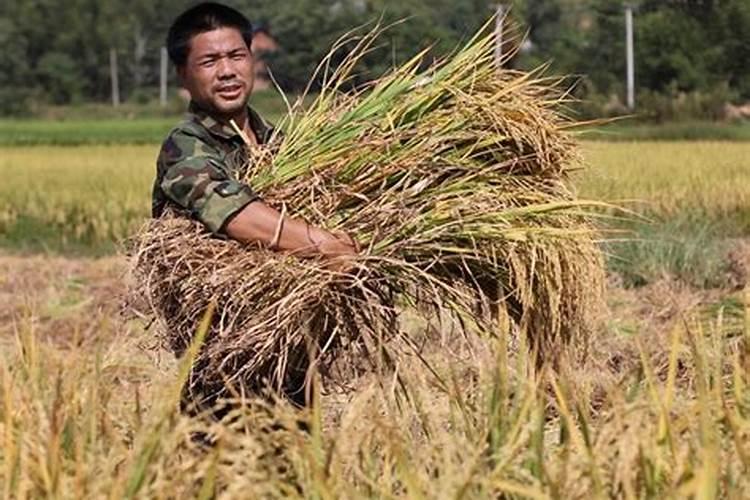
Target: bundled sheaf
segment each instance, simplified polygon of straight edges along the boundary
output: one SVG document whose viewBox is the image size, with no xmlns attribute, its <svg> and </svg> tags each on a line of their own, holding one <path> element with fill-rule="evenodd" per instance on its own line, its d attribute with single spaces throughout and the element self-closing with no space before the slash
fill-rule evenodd
<svg viewBox="0 0 750 500">
<path fill-rule="evenodd" d="M 139 288 L 165 326 L 165 338 L 176 354 L 185 351 L 209 303 L 217 305 L 210 329 L 194 368 L 190 386 L 197 397 L 257 389 L 270 383 L 282 388 L 298 380 L 310 366 L 327 375 L 331 366 L 361 369 L 389 362 L 389 343 L 395 339 L 410 341 L 398 326 L 398 312 L 408 307 L 430 322 L 451 312 L 468 331 L 500 334 L 498 316 L 510 318 L 543 356 L 570 339 L 584 339 L 601 296 L 603 265 L 589 218 L 590 205 L 576 199 L 566 176 L 576 163 L 576 149 L 569 130 L 574 126 L 560 111 L 564 99 L 555 82 L 527 73 L 496 68 L 491 35 L 481 33 L 453 56 L 421 71 L 423 53 L 360 92 L 342 92 L 359 59 L 370 47 L 375 35 L 364 36 L 335 71 L 330 72 L 316 100 L 302 112 L 292 111 L 281 125 L 285 134 L 273 156 L 266 149 L 250 149 L 246 180 L 272 206 L 331 230 L 343 230 L 361 242 L 363 251 L 346 274 L 328 270 L 323 261 L 301 258 L 211 237 L 197 222 L 172 214 L 150 223 L 138 237 L 134 262 Z M 329 59 L 320 68 L 328 71 Z"/>
</svg>

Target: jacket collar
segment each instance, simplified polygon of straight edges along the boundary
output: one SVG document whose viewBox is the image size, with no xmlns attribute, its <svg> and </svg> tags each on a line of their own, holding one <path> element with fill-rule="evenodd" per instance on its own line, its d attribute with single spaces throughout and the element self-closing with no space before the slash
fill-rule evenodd
<svg viewBox="0 0 750 500">
<path fill-rule="evenodd" d="M 204 127 L 213 135 L 225 140 L 241 139 L 239 135 L 233 129 L 230 124 L 219 121 L 193 101 L 190 101 L 188 111 L 190 118 Z M 251 128 L 255 134 L 257 139 L 260 144 L 265 144 L 269 142 L 274 131 L 273 127 L 267 122 L 253 109 L 248 104 L 248 117 Z"/>
</svg>

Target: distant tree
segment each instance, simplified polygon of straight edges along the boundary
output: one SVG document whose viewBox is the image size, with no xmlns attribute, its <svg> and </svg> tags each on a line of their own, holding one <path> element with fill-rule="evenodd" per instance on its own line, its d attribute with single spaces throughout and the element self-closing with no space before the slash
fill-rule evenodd
<svg viewBox="0 0 750 500">
<path fill-rule="evenodd" d="M 290 90 L 300 90 L 306 85 L 317 65 L 325 55 L 333 41 L 347 30 L 354 26 L 355 19 L 346 9 L 347 5 L 331 0 L 287 0 L 282 3 L 274 0 L 251 1 L 251 6 L 242 10 L 255 17 L 255 21 L 268 26 L 271 32 L 280 44 L 279 51 L 268 55 L 268 62 L 272 73 L 283 87 Z"/>
<path fill-rule="evenodd" d="M 2 114 L 23 112 L 31 102 L 66 103 L 76 99 L 106 101 L 110 91 L 108 56 L 111 47 L 120 55 L 120 80 L 123 96 L 150 95 L 158 84 L 159 51 L 173 18 L 196 0 L 21 0 L 0 2 L 0 110 Z M 297 92 L 307 84 L 315 68 L 337 38 L 355 27 L 369 28 L 377 22 L 391 26 L 382 36 L 375 51 L 363 58 L 355 84 L 374 78 L 426 47 L 430 49 L 425 63 L 450 53 L 488 20 L 498 0 L 227 0 L 247 14 L 256 23 L 265 24 L 280 44 L 280 51 L 271 56 L 270 68 L 285 88 Z M 738 99 L 750 99 L 750 0 L 633 0 L 637 5 L 635 21 L 636 53 L 636 81 L 639 91 L 663 94 L 678 92 L 711 92 L 717 88 L 729 88 Z M 623 4 L 618 0 L 505 0 L 513 7 L 508 28 L 518 27 L 518 35 L 528 31 L 529 42 L 512 64 L 527 68 L 550 62 L 552 73 L 580 75 L 579 96 L 622 94 L 625 67 Z"/>
<path fill-rule="evenodd" d="M 710 68 L 712 72 L 724 79 L 731 88 L 735 89 L 742 99 L 750 100 L 750 35 L 750 0 L 727 0 L 718 14 L 710 35 L 712 44 L 717 52 L 721 55 L 719 64 Z"/>
<path fill-rule="evenodd" d="M 38 80 L 42 85 L 49 100 L 54 104 L 67 104 L 80 98 L 84 80 L 74 59 L 66 53 L 54 51 L 51 51 L 44 54 L 37 64 L 36 73 Z"/>
<path fill-rule="evenodd" d="M 431 57 L 439 57 L 455 49 L 458 43 L 473 34 L 491 14 L 489 1 L 483 0 L 468 0 L 460 2 L 445 0 L 426 2 L 419 0 L 288 0 L 282 3 L 275 0 L 262 0 L 250 2 L 232 2 L 268 26 L 280 45 L 280 50 L 269 56 L 269 65 L 274 75 L 285 88 L 298 91 L 307 84 L 319 62 L 325 57 L 334 41 L 346 33 L 357 28 L 362 32 L 373 28 L 378 22 L 382 26 L 388 26 L 373 51 L 363 58 L 355 83 L 360 83 L 376 77 L 425 48 L 432 47 Z M 338 57 L 343 57 L 344 51 Z"/>
</svg>

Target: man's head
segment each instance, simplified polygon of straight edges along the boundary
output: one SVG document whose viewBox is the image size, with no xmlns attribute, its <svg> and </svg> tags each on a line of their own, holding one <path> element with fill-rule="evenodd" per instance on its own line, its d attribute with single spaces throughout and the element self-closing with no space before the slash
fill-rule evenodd
<svg viewBox="0 0 750 500">
<path fill-rule="evenodd" d="M 190 93 L 193 100 L 204 109 L 221 117 L 231 117 L 243 111 L 254 84 L 253 56 L 251 52 L 252 24 L 239 12 L 231 8 L 217 3 L 207 2 L 188 9 L 175 20 L 169 30 L 167 38 L 167 49 L 171 60 L 175 65 L 182 84 Z"/>
</svg>

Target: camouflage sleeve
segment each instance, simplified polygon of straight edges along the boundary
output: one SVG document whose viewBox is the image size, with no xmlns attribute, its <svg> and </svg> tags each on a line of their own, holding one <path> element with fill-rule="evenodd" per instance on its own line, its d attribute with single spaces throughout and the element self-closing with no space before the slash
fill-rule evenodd
<svg viewBox="0 0 750 500">
<path fill-rule="evenodd" d="M 245 206 L 259 198 L 249 187 L 233 178 L 223 160 L 220 152 L 188 131 L 178 130 L 170 135 L 162 147 L 159 158 L 159 167 L 162 171 L 160 186 L 165 195 L 180 206 L 190 211 L 193 216 L 204 224 L 213 234 L 223 234 L 227 222 Z"/>
</svg>

